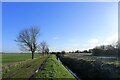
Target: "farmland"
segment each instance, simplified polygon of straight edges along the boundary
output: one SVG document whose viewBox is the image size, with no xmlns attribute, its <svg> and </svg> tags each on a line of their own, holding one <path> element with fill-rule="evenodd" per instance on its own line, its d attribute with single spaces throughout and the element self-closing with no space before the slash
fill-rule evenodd
<svg viewBox="0 0 120 80">
<path fill-rule="evenodd" d="M 35 59 L 33 59 L 32 61 L 31 56 L 30 54 L 3 54 L 2 61 L 3 62 L 2 69 L 3 78 L 27 78 L 31 76 L 31 75 L 35 70 L 47 57 L 47 54 L 46 56 L 42 56 L 40 57 L 41 56 L 37 54 L 35 55 Z"/>
<path fill-rule="evenodd" d="M 2 57 L 3 55 L 2 60 L 3 60 L 2 63 L 3 63 L 2 68 L 2 76 L 3 80 L 5 78 L 67 78 L 76 79 L 61 63 L 57 61 L 56 56 L 57 55 L 43 55 L 35 54 L 35 58 L 33 59 L 31 59 L 31 55 L 29 54 L 3 54 Z M 36 70 L 40 67 L 42 66 L 44 68 L 40 68 L 42 69 L 36 73 Z M 44 61 L 46 61 L 44 65 L 40 65 L 43 64 Z M 35 75 L 32 77 L 30 76 Z"/>
<path fill-rule="evenodd" d="M 118 57 L 112 57 L 98 56 L 93 56 L 92 53 L 75 53 L 77 54 L 71 53 L 73 54 L 67 54 L 63 56 L 79 59 L 80 61 L 80 59 L 88 61 L 96 61 L 105 63 L 110 64 L 120 65 L 119 62 L 120 60 L 118 60 Z"/>
<path fill-rule="evenodd" d="M 73 79 L 77 79 L 63 66 L 65 65 L 66 66 L 75 73 L 76 73 L 77 77 L 84 80 L 95 80 L 99 78 L 106 80 L 110 79 L 114 79 L 119 78 L 120 71 L 119 73 L 120 66 L 119 62 L 120 62 L 116 57 L 111 57 L 97 56 L 93 56 L 92 53 L 67 53 L 63 55 L 59 55 L 60 59 L 64 65 L 61 64 L 56 58 L 56 55 L 52 54 L 51 55 L 46 54 L 46 55 L 35 54 L 35 58 L 33 59 L 31 59 L 31 54 L 2 54 L 2 61 L 3 65 L 2 66 L 2 70 L 3 78 L 31 78 L 29 79 L 36 78 L 40 78 L 38 79 L 47 78 L 54 78 L 52 79 L 58 78 L 62 78 L 62 79 L 66 78 Z M 44 61 L 44 65 L 43 63 Z"/>
<path fill-rule="evenodd" d="M 53 0 L 38 2 L 39 1 L 29 0 L 25 1 L 19 0 L 11 0 L 3 0 L 3 4 L 1 0 L 1 26 L 0 31 L 1 35 L 0 44 L 1 44 L 0 49 L 0 77 L 4 80 L 32 80 L 36 79 L 40 80 L 44 79 L 51 80 L 58 79 L 65 80 L 63 79 L 70 80 L 120 80 L 120 38 L 118 34 L 120 34 L 118 28 L 118 23 L 120 23 L 118 20 L 118 14 L 120 14 L 120 2 L 118 5 L 118 0 L 97 0 L 92 2 L 88 0 L 82 1 L 78 0 L 68 1 L 59 1 Z"/>
<path fill-rule="evenodd" d="M 6 65 L 13 63 L 23 61 L 32 59 L 31 58 L 31 54 L 28 53 L 24 54 L 11 53 L 7 54 L 2 54 L 2 65 L 8 64 Z M 35 58 L 38 58 L 40 55 L 39 54 L 35 54 Z"/>
</svg>

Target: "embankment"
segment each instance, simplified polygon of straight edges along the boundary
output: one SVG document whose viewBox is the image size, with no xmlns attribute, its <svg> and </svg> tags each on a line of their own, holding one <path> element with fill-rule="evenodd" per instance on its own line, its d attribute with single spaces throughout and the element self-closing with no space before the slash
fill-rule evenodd
<svg viewBox="0 0 120 80">
<path fill-rule="evenodd" d="M 67 79 L 76 80 L 76 78 L 64 67 L 61 63 L 60 64 L 56 58 L 56 55 L 51 55 L 47 60 L 44 67 L 41 71 L 36 73 L 34 77 L 35 78 L 41 78 L 39 79 L 44 78 L 50 78 L 54 79 L 58 78 L 63 79 Z"/>
<path fill-rule="evenodd" d="M 120 72 L 120 66 L 117 66 L 113 64 L 105 64 L 100 62 L 94 61 L 90 60 L 92 61 L 87 60 L 79 59 L 67 56 L 59 56 L 61 61 L 62 61 L 63 64 L 67 66 L 73 71 L 77 74 L 77 76 L 81 78 L 81 80 L 118 80 L 120 77 L 119 78 Z"/>
</svg>

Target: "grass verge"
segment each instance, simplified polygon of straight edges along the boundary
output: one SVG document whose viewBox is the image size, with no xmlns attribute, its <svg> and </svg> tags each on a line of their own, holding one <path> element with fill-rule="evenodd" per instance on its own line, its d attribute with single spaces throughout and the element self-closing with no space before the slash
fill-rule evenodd
<svg viewBox="0 0 120 80">
<path fill-rule="evenodd" d="M 43 69 L 41 69 L 43 70 L 35 74 L 34 78 L 53 78 L 51 79 L 60 78 L 70 78 L 74 80 L 75 78 L 62 64 L 58 62 L 55 55 L 51 55 L 47 60 L 47 61 Z"/>
</svg>

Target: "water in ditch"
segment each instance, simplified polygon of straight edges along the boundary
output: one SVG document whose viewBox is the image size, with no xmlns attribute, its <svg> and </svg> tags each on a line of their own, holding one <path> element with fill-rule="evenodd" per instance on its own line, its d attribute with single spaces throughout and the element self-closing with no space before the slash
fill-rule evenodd
<svg viewBox="0 0 120 80">
<path fill-rule="evenodd" d="M 61 63 L 59 56 L 57 59 L 69 72 L 78 80 L 81 80 L 76 74 L 65 65 L 62 64 L 62 61 Z"/>
</svg>

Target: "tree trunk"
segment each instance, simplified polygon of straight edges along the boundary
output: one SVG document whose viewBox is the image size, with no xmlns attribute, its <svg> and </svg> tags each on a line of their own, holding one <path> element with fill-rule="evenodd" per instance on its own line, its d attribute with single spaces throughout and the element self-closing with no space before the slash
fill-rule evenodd
<svg viewBox="0 0 120 80">
<path fill-rule="evenodd" d="M 32 50 L 32 59 L 34 59 L 34 52 Z"/>
</svg>

